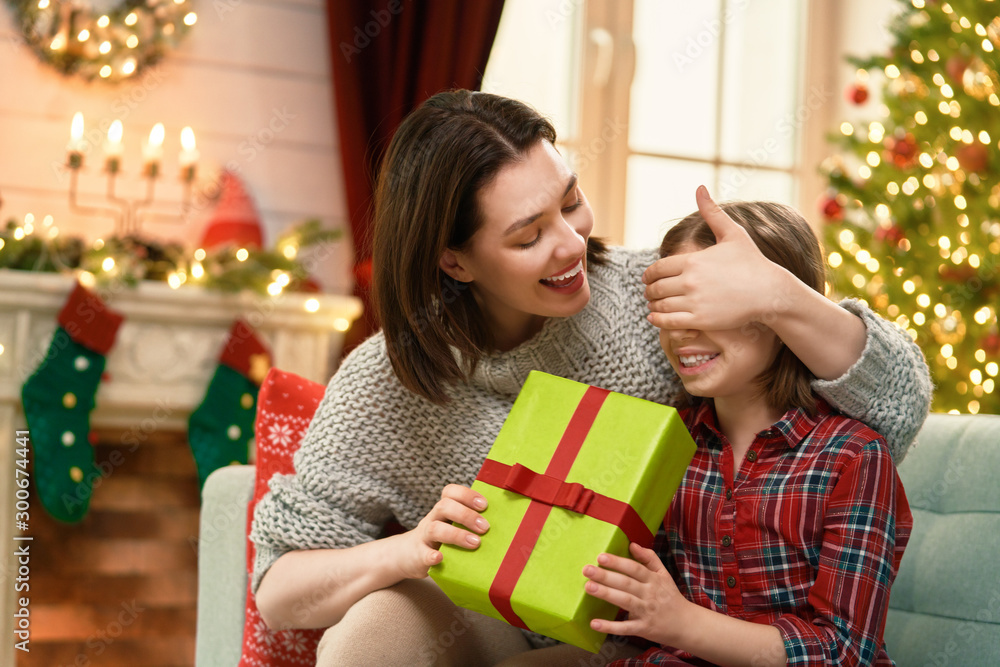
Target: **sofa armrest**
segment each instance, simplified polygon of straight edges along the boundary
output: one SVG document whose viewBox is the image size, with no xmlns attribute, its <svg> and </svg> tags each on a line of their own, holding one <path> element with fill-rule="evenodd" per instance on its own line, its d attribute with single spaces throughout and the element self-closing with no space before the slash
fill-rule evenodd
<svg viewBox="0 0 1000 667">
<path fill-rule="evenodd" d="M 220 467 L 207 478 L 203 491 L 198 544 L 198 582 L 196 666 L 234 667 L 239 663 L 242 647 L 247 581 L 247 509 L 253 494 L 254 484 L 254 467 L 250 465 Z"/>
</svg>

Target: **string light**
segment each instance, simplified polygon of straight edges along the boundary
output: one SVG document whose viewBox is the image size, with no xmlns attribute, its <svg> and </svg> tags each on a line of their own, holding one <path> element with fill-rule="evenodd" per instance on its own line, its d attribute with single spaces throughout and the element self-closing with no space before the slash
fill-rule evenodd
<svg viewBox="0 0 1000 667">
<path fill-rule="evenodd" d="M 304 304 L 305 311 L 314 313 L 319 310 L 320 305 L 317 299 L 313 298 L 308 298 Z"/>
</svg>

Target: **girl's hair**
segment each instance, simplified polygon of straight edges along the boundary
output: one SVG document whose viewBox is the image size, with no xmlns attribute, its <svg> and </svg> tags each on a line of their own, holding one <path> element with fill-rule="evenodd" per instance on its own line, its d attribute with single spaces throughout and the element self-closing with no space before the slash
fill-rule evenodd
<svg viewBox="0 0 1000 667">
<path fill-rule="evenodd" d="M 745 229 L 765 257 L 786 269 L 811 288 L 823 294 L 825 286 L 825 269 L 818 240 L 806 220 L 793 208 L 776 203 L 759 202 L 732 202 L 721 204 L 721 208 L 738 224 Z M 758 389 L 771 407 L 784 410 L 795 407 L 804 409 L 811 414 L 815 413 L 815 400 L 810 383 L 815 377 L 801 361 L 785 346 L 781 347 L 773 363 L 757 380 Z M 674 253 L 687 241 L 698 248 L 706 248 L 717 243 L 714 234 L 699 212 L 695 212 L 681 220 L 667 232 L 660 246 L 661 258 Z M 674 398 L 680 404 L 696 404 L 700 402 L 697 397 L 692 397 L 682 388 Z M 756 335 L 749 328 L 754 325 L 745 325 L 743 330 L 749 335 Z"/>
<path fill-rule="evenodd" d="M 403 121 L 388 147 L 381 165 L 374 196 L 373 237 L 373 297 L 393 370 L 404 387 L 436 403 L 447 402 L 446 385 L 467 380 L 483 355 L 494 347 L 494 339 L 469 285 L 452 279 L 439 268 L 439 260 L 446 249 L 464 250 L 484 221 L 478 194 L 506 167 L 520 161 L 540 141 L 556 142 L 556 133 L 551 123 L 527 104 L 508 98 L 463 89 L 435 94 Z M 605 247 L 598 239 L 589 239 L 587 255 L 588 266 L 604 264 Z"/>
</svg>

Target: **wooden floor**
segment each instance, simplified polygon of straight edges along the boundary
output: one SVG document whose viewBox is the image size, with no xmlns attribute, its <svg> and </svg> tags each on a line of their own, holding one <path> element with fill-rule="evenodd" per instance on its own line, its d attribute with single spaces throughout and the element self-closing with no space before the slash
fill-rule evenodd
<svg viewBox="0 0 1000 667">
<path fill-rule="evenodd" d="M 49 667 L 85 665 L 96 667 L 168 667 L 193 665 L 196 615 L 199 496 L 195 466 L 184 433 L 154 433 L 137 448 L 122 444 L 121 433 L 102 432 L 94 452 L 98 463 L 120 463 L 94 490 L 88 515 L 79 525 L 60 524 L 45 513 L 36 494 L 32 496 L 31 528 L 32 544 L 31 607 L 31 653 L 18 652 L 18 667 Z"/>
</svg>

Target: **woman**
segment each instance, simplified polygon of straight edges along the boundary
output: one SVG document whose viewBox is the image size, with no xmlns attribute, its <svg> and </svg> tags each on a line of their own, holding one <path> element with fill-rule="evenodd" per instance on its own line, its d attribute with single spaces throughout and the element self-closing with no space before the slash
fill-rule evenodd
<svg viewBox="0 0 1000 667">
<path fill-rule="evenodd" d="M 668 402 L 677 378 L 659 350 L 656 329 L 645 322 L 702 329 L 733 328 L 757 319 L 769 325 L 819 379 L 814 388 L 831 403 L 883 433 L 900 458 L 922 422 L 929 404 L 930 384 L 921 354 L 907 336 L 854 301 L 837 308 L 761 255 L 751 240 L 706 197 L 699 194 L 699 207 L 714 223 L 720 243 L 707 250 L 657 261 L 656 252 L 609 249 L 590 237 L 594 217 L 574 175 L 554 148 L 555 133 L 550 123 L 521 102 L 483 93 L 455 91 L 436 95 L 402 122 L 384 158 L 375 197 L 374 292 L 383 329 L 352 352 L 333 378 L 296 458 L 296 475 L 275 477 L 256 511 L 252 535 L 257 551 L 253 583 L 258 609 L 270 627 L 331 627 L 320 646 L 319 663 L 494 664 L 508 657 L 521 663 L 556 664 L 591 656 L 567 645 L 527 652 L 545 641 L 495 621 L 454 608 L 426 576 L 428 568 L 441 560 L 441 542 L 475 549 L 488 534 L 484 499 L 469 488 L 528 371 L 535 369 L 658 402 Z M 393 515 L 408 531 L 376 540 L 384 524 Z M 605 660 L 628 654 L 620 645 L 609 645 Z M 725 280 L 717 279 L 715 265 L 731 267 Z"/>
</svg>

